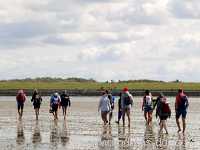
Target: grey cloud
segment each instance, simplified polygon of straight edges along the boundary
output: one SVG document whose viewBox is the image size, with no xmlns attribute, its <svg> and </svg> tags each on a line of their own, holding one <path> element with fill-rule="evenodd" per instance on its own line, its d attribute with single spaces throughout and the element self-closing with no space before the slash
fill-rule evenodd
<svg viewBox="0 0 200 150">
<path fill-rule="evenodd" d="M 187 19 L 200 19 L 200 5 L 199 0 L 171 0 L 168 5 L 169 9 L 174 16 L 178 18 Z"/>
</svg>

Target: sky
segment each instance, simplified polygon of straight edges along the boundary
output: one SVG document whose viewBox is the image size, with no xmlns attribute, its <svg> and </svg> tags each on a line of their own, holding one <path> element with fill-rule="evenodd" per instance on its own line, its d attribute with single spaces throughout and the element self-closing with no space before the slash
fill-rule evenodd
<svg viewBox="0 0 200 150">
<path fill-rule="evenodd" d="M 172 81 L 177 79 L 183 81 L 200 82 L 200 4 L 199 0 L 5 0 L 0 0 L 0 80 L 9 79 L 14 79 L 42 77 L 60 77 L 64 78 L 73 77 L 93 78 L 99 81 L 115 80 L 146 79 Z"/>
</svg>

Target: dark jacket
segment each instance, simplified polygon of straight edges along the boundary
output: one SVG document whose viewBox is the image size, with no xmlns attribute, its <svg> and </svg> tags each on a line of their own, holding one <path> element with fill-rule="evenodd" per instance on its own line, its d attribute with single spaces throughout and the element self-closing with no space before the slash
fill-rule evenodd
<svg viewBox="0 0 200 150">
<path fill-rule="evenodd" d="M 64 93 L 62 94 L 61 95 L 61 106 L 69 106 L 70 108 L 71 104 L 71 103 L 69 95 L 68 95 Z"/>
</svg>

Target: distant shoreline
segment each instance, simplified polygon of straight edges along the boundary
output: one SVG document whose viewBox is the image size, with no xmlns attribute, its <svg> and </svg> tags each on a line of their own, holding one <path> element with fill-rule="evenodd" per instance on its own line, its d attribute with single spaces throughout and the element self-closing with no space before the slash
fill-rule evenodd
<svg viewBox="0 0 200 150">
<path fill-rule="evenodd" d="M 53 93 L 55 92 L 62 93 L 62 91 L 66 90 L 69 95 L 72 96 L 100 96 L 101 94 L 101 90 L 96 90 L 86 89 L 80 90 L 58 89 L 39 89 L 39 93 L 40 92 L 42 96 L 49 96 Z M 153 95 L 157 96 L 160 92 L 164 93 L 164 95 L 169 96 L 175 96 L 177 94 L 177 90 L 151 90 L 152 94 Z M 18 90 L 14 89 L 1 89 L 0 92 L 0 96 L 16 96 L 16 94 Z M 196 97 L 200 97 L 200 91 L 198 90 L 186 90 L 185 93 L 189 96 Z M 143 96 L 144 94 L 144 90 L 140 90 L 136 89 L 138 90 L 128 90 L 135 96 Z M 26 89 L 24 90 L 27 95 L 27 96 L 31 96 L 33 91 L 32 89 Z M 112 94 L 116 96 L 122 91 L 120 90 L 112 90 Z"/>
</svg>

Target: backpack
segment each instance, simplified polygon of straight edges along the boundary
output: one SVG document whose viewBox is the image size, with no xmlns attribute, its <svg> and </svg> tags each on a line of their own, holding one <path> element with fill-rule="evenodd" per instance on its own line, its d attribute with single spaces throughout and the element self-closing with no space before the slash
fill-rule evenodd
<svg viewBox="0 0 200 150">
<path fill-rule="evenodd" d="M 132 104 L 132 101 L 129 95 L 128 95 L 124 97 L 124 103 L 126 106 Z"/>
<path fill-rule="evenodd" d="M 59 97 L 58 96 L 56 97 L 53 96 L 52 99 L 52 103 L 54 104 L 58 104 L 59 102 Z"/>
<path fill-rule="evenodd" d="M 162 103 L 163 113 L 170 113 L 170 109 L 168 104 L 164 103 Z"/>
<path fill-rule="evenodd" d="M 171 116 L 171 110 L 168 104 L 164 102 L 162 104 L 162 115 L 160 116 L 164 116 L 169 117 Z"/>
<path fill-rule="evenodd" d="M 189 105 L 187 96 L 181 96 L 181 101 L 179 107 L 179 109 L 184 110 L 186 110 Z"/>
<path fill-rule="evenodd" d="M 24 102 L 26 98 L 25 99 L 25 95 L 20 93 L 20 94 L 17 95 L 17 101 L 20 102 Z"/>
<path fill-rule="evenodd" d="M 145 96 L 145 105 L 148 106 L 152 106 L 152 97 L 150 96 Z"/>
</svg>

